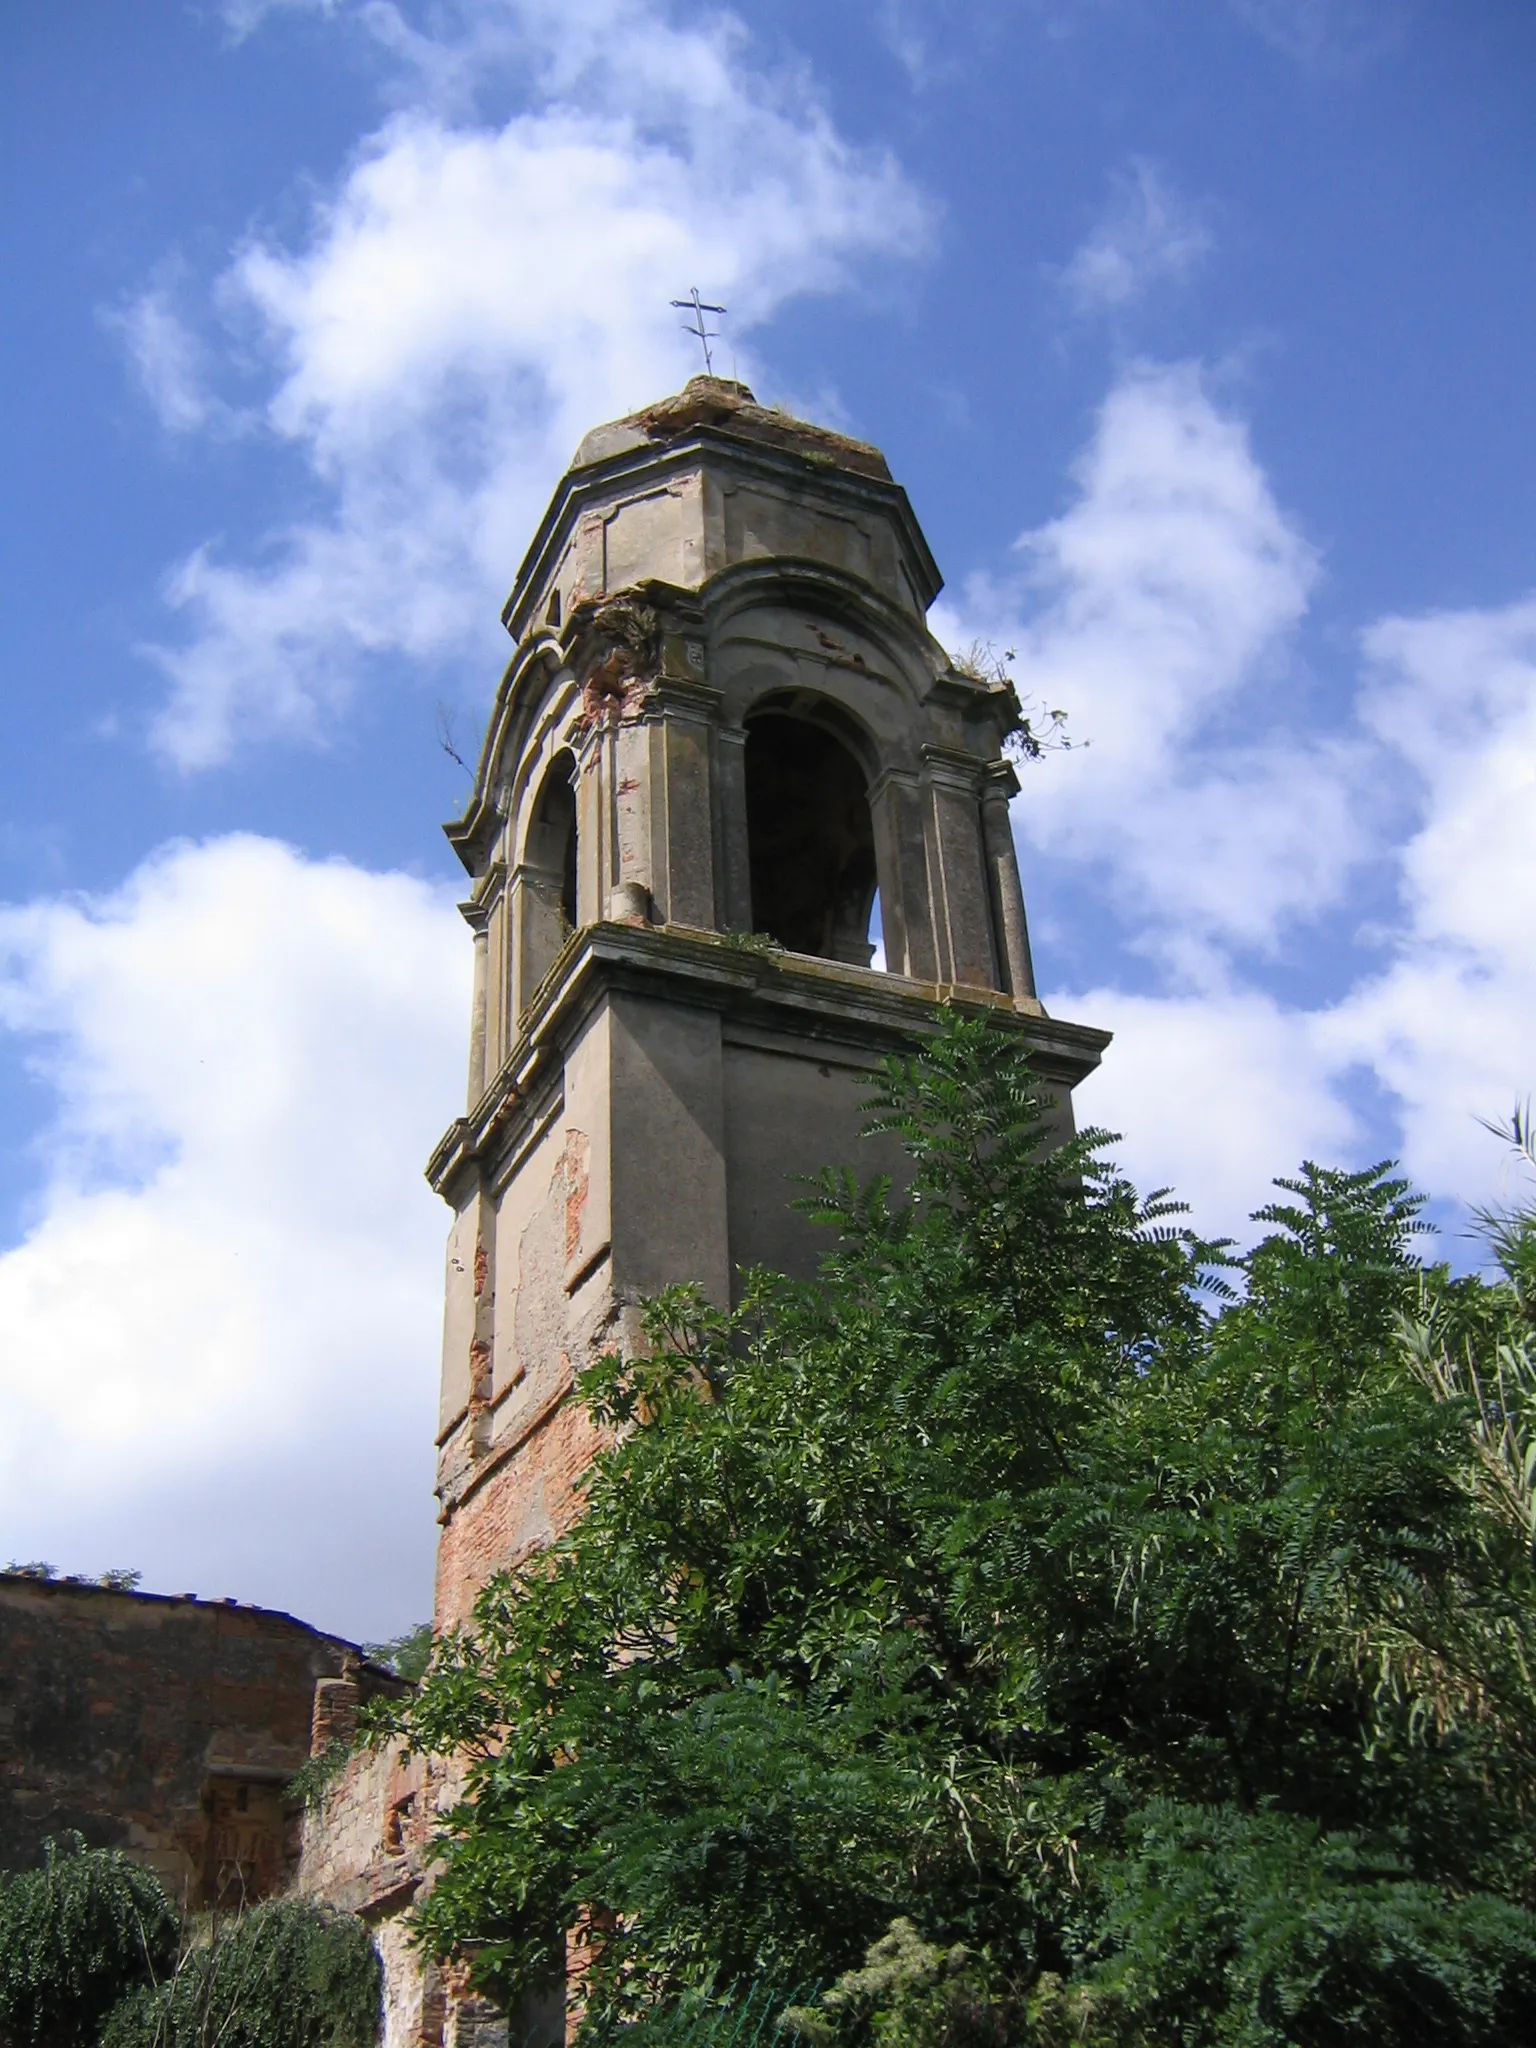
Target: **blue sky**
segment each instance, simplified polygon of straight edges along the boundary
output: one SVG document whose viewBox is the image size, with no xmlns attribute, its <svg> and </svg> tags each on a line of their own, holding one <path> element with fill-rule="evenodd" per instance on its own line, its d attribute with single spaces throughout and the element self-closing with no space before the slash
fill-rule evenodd
<svg viewBox="0 0 1536 2048">
<path fill-rule="evenodd" d="M 462 1091 L 467 966 L 453 861 L 437 830 L 464 788 L 433 732 L 439 703 L 471 749 L 505 653 L 496 613 L 539 509 L 584 428 L 677 386 L 696 366 L 667 302 L 694 283 L 730 307 L 722 356 L 764 397 L 877 440 L 908 489 L 950 583 L 933 617 L 941 638 L 1014 649 L 1016 676 L 1091 744 L 1029 771 L 1015 820 L 1046 1001 L 1118 1035 L 1083 1104 L 1144 1183 L 1174 1181 L 1209 1227 L 1232 1229 L 1299 1158 L 1404 1157 L 1460 1258 L 1465 1207 L 1508 1189 L 1498 1145 L 1477 1127 L 1536 1082 L 1528 1023 L 1536 996 L 1536 232 L 1536 16 L 1514 0 L 763 0 L 728 13 L 675 0 L 249 0 L 75 5 L 7 11 L 0 33 L 0 599 L 6 620 L 0 838 L 0 1553 L 83 1571 L 136 1564 L 153 1587 L 259 1599 L 368 1635 L 426 1612 L 442 1221 L 419 1166 Z"/>
</svg>

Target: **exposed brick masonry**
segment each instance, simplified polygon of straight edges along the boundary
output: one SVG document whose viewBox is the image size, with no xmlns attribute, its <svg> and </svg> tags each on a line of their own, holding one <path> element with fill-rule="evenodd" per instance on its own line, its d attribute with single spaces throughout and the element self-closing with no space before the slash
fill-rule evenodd
<svg viewBox="0 0 1536 2048">
<path fill-rule="evenodd" d="M 310 1753 L 319 1702 L 332 1687 L 350 1694 L 399 1683 L 363 1664 L 357 1647 L 271 1610 L 0 1574 L 0 1868 L 25 1868 L 39 1861 L 45 1839 L 75 1829 L 93 1846 L 119 1846 L 153 1869 L 189 1909 L 265 1896 L 290 1879 L 298 1853 L 297 1821 L 285 1787 Z"/>
</svg>

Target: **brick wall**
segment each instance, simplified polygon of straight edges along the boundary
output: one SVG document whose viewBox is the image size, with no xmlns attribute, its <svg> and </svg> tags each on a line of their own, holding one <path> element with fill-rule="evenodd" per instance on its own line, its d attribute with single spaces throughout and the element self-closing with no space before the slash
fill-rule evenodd
<svg viewBox="0 0 1536 2048">
<path fill-rule="evenodd" d="M 515 1563 L 569 1526 L 581 1507 L 577 1485 L 603 1441 L 583 1405 L 572 1396 L 546 1413 L 519 1442 L 495 1446 L 487 1457 L 485 1478 L 474 1477 L 442 1530 L 437 1563 L 436 1626 L 442 1630 L 469 1619 L 476 1593 L 493 1572 Z"/>
<path fill-rule="evenodd" d="M 0 1869 L 35 1865 L 47 1837 L 75 1829 L 93 1846 L 119 1846 L 156 1871 L 188 1908 L 267 1895 L 291 1878 L 298 1852 L 298 1820 L 284 1789 L 310 1752 L 317 1684 L 362 1671 L 368 1684 L 391 1682 L 361 1664 L 357 1648 L 283 1614 L 241 1605 L 157 1596 L 0 1573 Z"/>
</svg>

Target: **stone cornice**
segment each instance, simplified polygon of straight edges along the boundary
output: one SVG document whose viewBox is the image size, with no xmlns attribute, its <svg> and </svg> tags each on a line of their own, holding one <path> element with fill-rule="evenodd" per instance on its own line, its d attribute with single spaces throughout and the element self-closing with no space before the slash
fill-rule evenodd
<svg viewBox="0 0 1536 2048">
<path fill-rule="evenodd" d="M 639 702 L 639 714 L 643 719 L 670 713 L 706 722 L 717 720 L 724 699 L 722 691 L 695 677 L 681 677 L 663 672 L 647 689 Z"/>
<path fill-rule="evenodd" d="M 506 629 L 519 641 L 531 622 L 523 615 L 532 596 L 541 589 L 570 530 L 588 501 L 610 499 L 615 487 L 630 481 L 658 481 L 711 464 L 736 472 L 749 471 L 780 483 L 801 494 L 812 493 L 847 508 L 865 504 L 894 519 L 910 558 L 919 602 L 925 611 L 943 587 L 943 580 L 903 488 L 896 483 L 836 466 L 807 454 L 767 444 L 718 426 L 700 426 L 679 439 L 631 448 L 567 472 L 560 483 L 520 567 L 502 616 Z"/>
<path fill-rule="evenodd" d="M 516 1047 L 475 1107 L 451 1126 L 430 1157 L 426 1178 L 445 1197 L 466 1170 L 490 1170 L 545 1103 L 571 1041 L 602 1000 L 613 992 L 646 995 L 672 1003 L 711 1008 L 759 1034 L 766 1030 L 800 1042 L 819 1039 L 854 1046 L 875 1059 L 934 1028 L 938 1010 L 949 1007 L 990 1016 L 1025 1036 L 1043 1079 L 1071 1088 L 1097 1066 L 1111 1033 L 1057 1020 L 998 991 L 926 982 L 767 948 L 676 927 L 596 924 L 573 935 L 534 999 Z"/>
<path fill-rule="evenodd" d="M 959 789 L 968 794 L 975 794 L 993 763 L 987 758 L 967 751 L 925 743 L 917 750 L 931 781 Z"/>
</svg>

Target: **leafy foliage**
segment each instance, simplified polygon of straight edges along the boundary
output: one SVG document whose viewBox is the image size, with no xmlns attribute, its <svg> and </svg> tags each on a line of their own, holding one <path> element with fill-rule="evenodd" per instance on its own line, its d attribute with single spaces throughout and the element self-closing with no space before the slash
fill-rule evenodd
<svg viewBox="0 0 1536 2048">
<path fill-rule="evenodd" d="M 125 1568 L 109 1568 L 94 1579 L 80 1574 L 60 1574 L 52 1564 L 43 1560 L 20 1562 L 12 1560 L 0 1575 L 75 1586 L 99 1586 L 107 1590 L 133 1592 L 142 1583 L 142 1574 L 136 1570 Z"/>
<path fill-rule="evenodd" d="M 897 1918 L 885 1936 L 871 1946 L 861 1968 L 847 1972 L 811 2007 L 789 2007 L 782 2019 L 783 2032 L 821 2048 L 830 2048 L 850 2025 L 865 2025 L 879 2048 L 1008 2048 L 1019 2019 L 986 1981 L 985 1974 L 962 1943 L 945 1949 L 923 1941 L 910 1919 Z"/>
<path fill-rule="evenodd" d="M 963 1019 L 887 1071 L 873 1126 L 899 1134 L 912 1161 L 907 1196 L 828 1173 L 808 1203 L 838 1234 L 815 1287 L 754 1273 L 730 1316 L 677 1288 L 650 1305 L 646 1354 L 593 1367 L 579 1389 L 612 1440 L 589 1474 L 586 1516 L 539 1561 L 486 1587 L 471 1631 L 444 1641 L 422 1689 L 380 1732 L 470 1763 L 422 1930 L 440 1950 L 470 1949 L 480 1978 L 510 2001 L 551 1978 L 568 1928 L 598 1929 L 586 1998 L 594 2032 L 659 2000 L 728 1996 L 755 1980 L 828 1982 L 883 1940 L 924 1952 L 883 2006 L 871 1989 L 818 2009 L 839 2040 L 926 2043 L 969 2037 L 1154 2044 L 1517 2042 L 1536 1987 L 1536 1864 L 1531 1826 L 1536 1638 L 1525 1396 L 1507 1362 L 1533 1335 L 1523 1266 L 1536 1224 L 1503 1218 L 1502 1279 L 1456 1281 L 1413 1257 L 1418 1202 L 1390 1173 L 1303 1168 L 1262 1216 L 1269 1234 L 1237 1267 L 1182 1227 L 1174 1204 L 1139 1200 L 1089 1132 L 1050 1152 L 1048 1112 L 1010 1035 Z"/>
<path fill-rule="evenodd" d="M 0 2044 L 14 2048 L 94 2048 L 105 2014 L 125 1993 L 173 1968 L 180 1926 L 176 1910 L 156 1879 L 115 1851 L 88 1850 L 78 1834 L 47 1844 L 42 1868 L 0 1876 Z"/>
<path fill-rule="evenodd" d="M 101 2038 L 103 2048 L 264 2048 L 373 2048 L 379 2033 L 382 1991 L 380 1964 L 364 1923 L 304 1900 L 281 1899 L 262 1904 L 187 1948 L 173 1974 L 115 2008 Z"/>
<path fill-rule="evenodd" d="M 1011 667 L 1017 656 L 1012 648 L 999 652 L 993 643 L 976 638 L 952 656 L 953 669 L 971 679 L 1011 693 L 1014 707 L 1014 723 L 1005 743 L 1009 756 L 1020 761 L 1038 761 L 1048 753 L 1087 746 L 1091 742 L 1070 738 L 1066 731 L 1068 713 L 1033 701 L 1020 701 Z"/>
<path fill-rule="evenodd" d="M 430 1664 L 434 1639 L 432 1622 L 426 1621 L 391 1639 L 365 1645 L 364 1650 L 369 1659 L 387 1667 L 399 1677 L 413 1681 L 420 1679 Z"/>
</svg>

